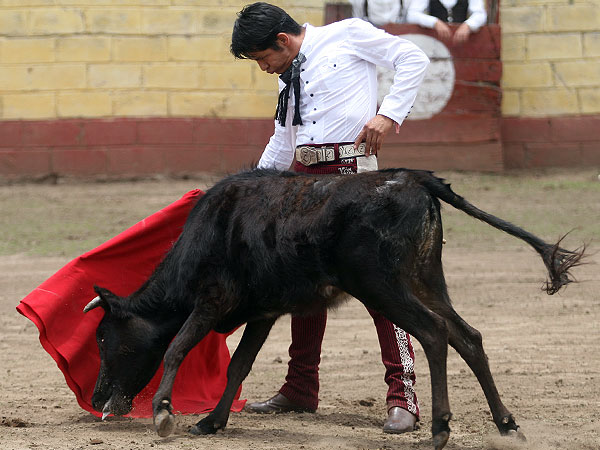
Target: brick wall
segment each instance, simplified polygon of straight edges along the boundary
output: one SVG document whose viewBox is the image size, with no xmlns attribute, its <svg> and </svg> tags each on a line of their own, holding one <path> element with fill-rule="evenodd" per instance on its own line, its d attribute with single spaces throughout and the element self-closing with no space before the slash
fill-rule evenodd
<svg viewBox="0 0 600 450">
<path fill-rule="evenodd" d="M 232 0 L 1 0 L 0 11 L 0 179 L 57 175 L 126 175 L 204 171 L 232 171 L 257 159 L 269 136 L 276 99 L 276 78 L 262 73 L 254 63 L 234 60 L 228 50 L 235 13 L 247 2 Z M 389 138 L 389 164 L 418 166 L 438 169 L 453 168 L 496 170 L 503 168 L 600 164 L 600 3 L 596 0 L 501 0 L 502 70 L 497 60 L 490 76 L 502 72 L 502 110 L 497 106 L 500 96 L 496 79 L 471 79 L 476 67 L 469 63 L 456 66 L 458 81 L 449 107 L 435 119 L 447 140 L 441 146 L 425 121 L 407 121 L 402 128 L 402 135 Z M 301 22 L 323 23 L 326 0 L 272 0 Z M 474 119 L 470 111 L 489 117 L 484 125 L 449 123 L 448 113 Z M 473 95 L 473 89 L 493 93 L 487 96 Z M 490 38 L 494 48 L 500 48 L 498 41 Z"/>
<path fill-rule="evenodd" d="M 235 61 L 229 52 L 232 25 L 237 13 L 246 2 L 226 0 L 3 0 L 0 6 L 0 119 L 48 119 L 52 118 L 157 116 L 162 117 L 192 116 L 229 118 L 250 117 L 271 117 L 277 80 L 259 71 L 256 65 Z M 323 19 L 322 0 L 274 1 L 284 7 L 300 20 L 320 24 Z"/>
<path fill-rule="evenodd" d="M 0 180 L 26 179 L 60 176 L 142 176 L 155 173 L 172 174 L 232 171 L 256 161 L 270 134 L 276 99 L 277 79 L 261 72 L 255 63 L 235 60 L 229 52 L 232 25 L 237 13 L 246 2 L 235 0 L 1 0 L 0 5 L 0 175 Z M 320 25 L 323 21 L 323 0 L 273 0 L 300 21 Z"/>
<path fill-rule="evenodd" d="M 600 3 L 596 0 L 557 0 L 551 1 L 531 0 L 503 1 L 501 7 L 501 16 L 503 47 L 502 55 L 504 71 L 502 82 L 503 92 L 502 112 L 505 118 L 503 125 L 504 161 L 507 168 L 517 168 L 600 165 Z"/>
<path fill-rule="evenodd" d="M 504 74 L 502 82 L 504 97 L 502 109 L 505 116 L 542 117 L 600 113 L 600 3 L 596 0 L 557 0 L 551 1 L 531 0 L 503 1 L 501 7 L 501 23 L 502 29 Z"/>
</svg>

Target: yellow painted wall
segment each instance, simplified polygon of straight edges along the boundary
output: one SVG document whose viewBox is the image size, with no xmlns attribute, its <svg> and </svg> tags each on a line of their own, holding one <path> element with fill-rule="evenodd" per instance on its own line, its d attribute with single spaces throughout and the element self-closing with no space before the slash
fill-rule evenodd
<svg viewBox="0 0 600 450">
<path fill-rule="evenodd" d="M 503 96 L 502 111 L 504 116 L 537 117 L 594 114 L 600 113 L 600 0 L 501 0 L 502 51 L 503 69 Z"/>
<path fill-rule="evenodd" d="M 276 99 L 276 78 L 263 73 L 251 62 L 234 60 L 229 51 L 231 29 L 237 12 L 250 1 L 218 0 L 0 0 L 0 120 L 82 117 L 138 116 L 272 117 Z M 600 0 L 501 0 L 502 54 L 504 64 L 502 112 L 506 116 L 556 116 L 600 113 Z M 301 23 L 308 21 L 319 26 L 323 21 L 325 0 L 273 0 Z"/>
<path fill-rule="evenodd" d="M 238 11 L 250 1 L 218 0 L 0 0 L 0 120 L 82 117 L 138 116 L 272 117 L 276 102 L 277 78 L 261 72 L 255 63 L 235 60 L 229 51 L 232 26 Z M 323 24 L 323 0 L 288 0 L 272 2 L 285 9 L 301 23 L 308 21 L 317 25 Z"/>
</svg>

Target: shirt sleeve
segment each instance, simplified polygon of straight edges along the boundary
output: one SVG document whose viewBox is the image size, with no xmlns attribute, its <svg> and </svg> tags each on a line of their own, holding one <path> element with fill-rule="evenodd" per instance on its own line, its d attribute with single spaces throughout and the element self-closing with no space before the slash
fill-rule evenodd
<svg viewBox="0 0 600 450">
<path fill-rule="evenodd" d="M 465 22 L 473 32 L 478 31 L 482 26 L 486 24 L 487 20 L 487 14 L 486 10 L 484 6 L 483 0 L 469 0 L 469 7 L 468 11 L 470 15 Z"/>
<path fill-rule="evenodd" d="M 367 19 L 365 8 L 365 0 L 349 0 L 350 5 L 351 3 L 352 9 L 352 17 L 359 18 L 364 20 L 368 20 Z"/>
<path fill-rule="evenodd" d="M 288 113 L 286 127 L 282 126 L 275 120 L 275 131 L 265 148 L 258 163 L 257 167 L 262 168 L 273 168 L 279 170 L 288 170 L 294 158 L 295 140 L 295 131 L 296 127 L 291 125 L 291 114 Z"/>
<path fill-rule="evenodd" d="M 364 21 L 356 19 L 350 19 L 348 26 L 348 40 L 358 57 L 372 63 L 395 71 L 393 83 L 388 94 L 384 97 L 378 113 L 390 118 L 400 125 L 408 114 L 415 100 L 420 85 L 424 77 L 429 60 L 425 53 L 410 41 L 392 35 Z"/>
<path fill-rule="evenodd" d="M 285 127 L 281 126 L 277 120 L 275 120 L 275 130 L 264 150 L 256 167 L 263 168 L 273 168 L 279 170 L 285 170 L 289 169 L 294 157 L 297 126 L 292 126 L 293 108 L 292 94 L 288 102 L 288 108 Z M 279 82 L 279 91 L 281 91 L 285 85 L 280 79 Z"/>
<path fill-rule="evenodd" d="M 426 28 L 434 28 L 437 18 L 424 12 L 428 7 L 428 0 L 412 0 L 408 8 L 407 15 L 406 19 L 407 23 L 414 23 Z"/>
</svg>

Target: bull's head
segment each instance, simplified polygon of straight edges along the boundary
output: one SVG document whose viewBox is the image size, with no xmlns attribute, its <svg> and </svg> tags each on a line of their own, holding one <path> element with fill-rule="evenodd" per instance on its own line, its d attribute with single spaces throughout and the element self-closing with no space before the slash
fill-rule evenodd
<svg viewBox="0 0 600 450">
<path fill-rule="evenodd" d="M 159 342 L 157 328 L 148 320 L 140 317 L 123 307 L 128 303 L 106 289 L 94 287 L 98 296 L 84 308 L 84 313 L 101 306 L 106 313 L 97 328 L 96 337 L 101 361 L 99 373 L 92 398 L 92 407 L 103 414 L 103 421 L 109 414 L 120 415 L 126 414 L 131 410 L 133 398 L 148 384 L 158 368 L 167 346 Z"/>
</svg>

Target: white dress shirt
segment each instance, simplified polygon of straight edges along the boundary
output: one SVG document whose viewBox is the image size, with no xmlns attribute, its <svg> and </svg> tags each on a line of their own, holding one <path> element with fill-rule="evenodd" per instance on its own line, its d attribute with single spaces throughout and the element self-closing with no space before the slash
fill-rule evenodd
<svg viewBox="0 0 600 450">
<path fill-rule="evenodd" d="M 407 12 L 406 19 L 408 23 L 414 23 L 427 28 L 434 28 L 435 24 L 439 19 L 424 12 L 429 8 L 429 0 L 412 0 Z M 478 31 L 487 22 L 487 14 L 483 0 L 468 0 L 468 17 L 465 22 L 473 32 Z M 457 0 L 439 0 L 445 8 L 450 9 L 456 5 Z"/>
<path fill-rule="evenodd" d="M 352 6 L 352 13 L 353 17 L 361 18 L 370 22 L 377 26 L 381 26 L 390 23 L 404 23 L 409 0 L 348 0 Z"/>
<path fill-rule="evenodd" d="M 354 141 L 366 123 L 378 113 L 388 117 L 400 125 L 410 111 L 429 61 L 424 52 L 411 42 L 389 34 L 360 19 L 348 19 L 321 27 L 304 24 L 306 31 L 300 50 L 307 58 L 301 67 L 300 84 L 300 109 L 303 125 L 291 126 L 296 99 L 291 89 L 285 128 L 275 121 L 275 132 L 266 147 L 258 164 L 262 168 L 288 169 L 293 161 L 295 148 L 299 145 L 350 142 Z M 394 81 L 389 93 L 383 100 L 377 112 L 377 85 L 376 64 L 396 71 Z M 279 79 L 279 91 L 286 85 Z"/>
</svg>

